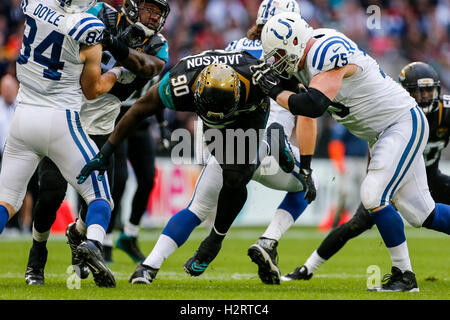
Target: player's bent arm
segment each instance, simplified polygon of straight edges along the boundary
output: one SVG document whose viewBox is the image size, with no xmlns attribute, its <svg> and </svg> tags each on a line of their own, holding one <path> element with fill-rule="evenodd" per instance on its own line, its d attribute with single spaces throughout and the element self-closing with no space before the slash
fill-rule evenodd
<svg viewBox="0 0 450 320">
<path fill-rule="evenodd" d="M 130 107 L 121 119 L 107 141 L 114 146 L 118 146 L 121 142 L 135 130 L 142 121 L 148 117 L 152 116 L 165 108 L 159 96 L 158 90 L 159 86 L 159 82 L 154 85 Z"/>
<path fill-rule="evenodd" d="M 152 78 L 156 76 L 162 72 L 165 65 L 165 62 L 161 59 L 157 57 L 142 53 L 130 48 L 127 58 L 120 60 L 120 63 L 127 69 L 136 75 L 143 78 Z"/>
<path fill-rule="evenodd" d="M 80 51 L 80 57 L 84 64 L 84 65 L 80 80 L 82 91 L 86 98 L 90 100 L 95 98 L 111 90 L 117 80 L 118 76 L 117 74 L 111 71 L 101 74 L 101 68 L 102 44 L 97 44 L 91 46 L 83 45 Z"/>
<path fill-rule="evenodd" d="M 300 115 L 313 118 L 316 118 L 320 116 L 325 112 L 336 96 L 342 83 L 342 79 L 350 76 L 354 74 L 358 67 L 354 65 L 348 65 L 341 68 L 337 68 L 315 75 L 311 80 L 309 84 L 308 91 L 296 94 L 289 91 L 282 91 L 276 98 L 277 103 L 278 103 L 295 115 Z"/>
</svg>

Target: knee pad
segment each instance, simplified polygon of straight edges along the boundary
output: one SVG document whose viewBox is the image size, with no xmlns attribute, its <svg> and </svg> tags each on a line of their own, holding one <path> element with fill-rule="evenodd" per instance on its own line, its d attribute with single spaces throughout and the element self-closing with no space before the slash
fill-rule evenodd
<svg viewBox="0 0 450 320">
<path fill-rule="evenodd" d="M 369 210 L 381 206 L 381 203 L 380 205 L 382 191 L 381 190 L 381 186 L 376 178 L 370 174 L 366 176 L 366 177 L 361 185 L 360 190 L 360 197 L 364 207 Z"/>
</svg>

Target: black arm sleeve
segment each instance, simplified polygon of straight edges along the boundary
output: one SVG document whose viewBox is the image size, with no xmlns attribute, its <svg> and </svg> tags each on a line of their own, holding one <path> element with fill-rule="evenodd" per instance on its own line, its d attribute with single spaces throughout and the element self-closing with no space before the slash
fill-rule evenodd
<svg viewBox="0 0 450 320">
<path fill-rule="evenodd" d="M 291 95 L 288 100 L 288 104 L 290 112 L 295 115 L 299 115 L 314 118 L 321 116 L 327 109 L 331 104 L 333 102 L 320 91 L 313 88 L 309 88 L 307 92 Z"/>
</svg>

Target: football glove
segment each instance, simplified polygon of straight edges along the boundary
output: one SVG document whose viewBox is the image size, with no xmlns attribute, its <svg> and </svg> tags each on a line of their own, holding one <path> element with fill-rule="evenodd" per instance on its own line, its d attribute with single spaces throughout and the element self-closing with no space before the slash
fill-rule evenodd
<svg viewBox="0 0 450 320">
<path fill-rule="evenodd" d="M 109 159 L 101 152 L 100 152 L 84 166 L 81 171 L 76 178 L 78 179 L 76 183 L 81 184 L 95 171 L 99 171 L 97 178 L 98 181 L 102 181 L 104 177 L 104 174 L 107 169 L 109 165 Z"/>
<path fill-rule="evenodd" d="M 276 97 L 284 90 L 279 86 L 280 80 L 273 72 L 267 64 L 263 63 L 255 66 L 250 66 L 250 70 L 252 73 L 252 80 L 253 84 L 257 85 L 262 89 L 263 93 L 269 96 L 274 100 L 276 100 Z"/>
<path fill-rule="evenodd" d="M 118 36 L 118 40 L 122 42 L 129 47 L 134 48 L 135 48 L 141 45 L 144 40 L 145 40 L 146 36 L 144 29 L 140 26 L 136 24 L 133 24 L 128 27 Z"/>
<path fill-rule="evenodd" d="M 304 186 L 304 190 L 306 191 L 304 199 L 305 198 L 306 199 L 308 204 L 315 200 L 316 196 L 316 188 L 312 175 L 312 169 L 309 169 L 301 168 L 299 174 L 301 180 Z"/>
</svg>

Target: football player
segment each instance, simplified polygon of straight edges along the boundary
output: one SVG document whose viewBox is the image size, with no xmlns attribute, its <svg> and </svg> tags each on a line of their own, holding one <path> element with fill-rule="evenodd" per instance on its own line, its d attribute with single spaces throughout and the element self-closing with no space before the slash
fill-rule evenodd
<svg viewBox="0 0 450 320">
<path fill-rule="evenodd" d="M 169 11 L 167 3 L 159 0 L 157 6 L 154 1 L 142 2 L 136 7 L 137 13 L 133 16 L 133 20 L 126 19 L 130 6 L 126 0 L 124 5 L 128 10 L 123 9 L 121 13 L 105 3 L 98 3 L 90 8 L 87 13 L 92 14 L 84 19 L 87 24 L 91 21 L 102 21 L 106 27 L 101 65 L 102 73 L 125 64 L 130 71 L 126 71 L 108 93 L 103 94 L 94 99 L 85 100 L 80 113 L 80 120 L 85 131 L 99 148 L 104 144 L 114 127 L 115 120 L 119 113 L 122 101 L 140 90 L 163 70 L 165 64 L 168 60 L 168 48 L 167 41 L 157 32 L 162 28 Z M 64 198 L 67 186 L 67 182 L 55 164 L 48 158 L 44 158 L 41 162 L 38 169 L 40 182 L 39 197 L 34 210 L 33 235 L 33 245 L 30 250 L 25 279 L 29 285 L 44 284 L 44 270 L 48 254 L 46 246 L 51 227 L 56 218 L 56 212 Z M 85 265 L 81 264 L 76 256 L 76 248 L 85 237 L 86 229 L 86 206 L 82 201 L 82 211 L 78 220 L 68 226 L 66 233 L 72 252 L 72 264 L 77 266 L 76 270 L 83 279 L 88 276 L 89 268 Z M 113 209 L 110 221 L 105 242 L 112 241 L 111 235 L 116 210 Z M 110 182 L 114 181 L 113 166 L 113 161 L 108 169 Z M 113 202 L 118 203 L 119 197 L 112 187 Z M 106 188 L 106 179 L 102 184 Z M 150 168 L 153 163 L 147 163 Z"/>
<path fill-rule="evenodd" d="M 229 53 L 221 51 L 206 51 L 196 55 L 185 57 L 176 65 L 156 84 L 130 108 L 121 120 L 106 143 L 98 154 L 79 174 L 79 183 L 83 182 L 94 169 L 103 172 L 106 168 L 108 160 L 115 148 L 141 120 L 166 107 L 178 111 L 194 112 L 203 120 L 206 140 L 212 141 L 214 134 L 218 134 L 223 143 L 209 143 L 208 148 L 221 167 L 223 181 L 217 195 L 217 213 L 211 233 L 201 244 L 198 250 L 185 265 L 185 269 L 191 274 L 202 273 L 216 256 L 220 250 L 222 242 L 230 226 L 242 208 L 247 198 L 247 186 L 257 167 L 257 148 L 261 141 L 260 132 L 263 132 L 269 111 L 269 102 L 258 86 L 253 84 L 250 77 L 250 66 L 261 62 L 246 52 Z M 225 133 L 245 130 L 250 134 L 254 132 L 256 146 L 247 140 L 244 146 L 234 144 L 234 136 Z M 279 160 L 288 168 L 289 162 L 293 162 L 293 156 L 287 148 L 283 148 L 284 143 L 280 140 L 281 153 L 287 153 L 286 157 L 280 156 Z M 237 152 L 231 153 L 231 162 L 229 148 L 234 145 Z M 198 219 L 189 219 L 193 223 L 198 223 Z M 182 223 L 173 223 L 178 227 Z M 244 157 L 244 161 L 236 160 Z"/>
<path fill-rule="evenodd" d="M 10 217 L 14 215 L 21 205 L 26 191 L 27 184 L 42 158 L 47 157 L 54 162 L 66 180 L 72 184 L 88 205 L 86 220 L 86 237 L 74 250 L 81 262 L 88 265 L 92 270 L 95 283 L 101 287 L 115 287 L 115 280 L 113 274 L 105 264 L 101 254 L 101 245 L 108 225 L 113 204 L 107 183 L 99 184 L 95 174 L 91 175 L 86 184 L 81 186 L 76 183 L 73 175 L 89 160 L 89 156 L 98 150 L 93 141 L 87 136 L 81 123 L 79 113 L 83 103 L 83 95 L 89 99 L 94 99 L 110 90 L 123 73 L 123 68 L 115 68 L 101 75 L 102 38 L 104 27 L 104 23 L 86 12 L 96 1 L 74 0 L 70 2 L 62 1 L 49 2 L 45 1 L 23 2 L 22 9 L 26 19 L 22 48 L 17 60 L 17 76 L 20 83 L 17 107 L 5 149 L 0 178 L 0 233 Z"/>
<path fill-rule="evenodd" d="M 441 173 L 439 169 L 439 162 L 442 150 L 447 146 L 450 138 L 450 96 L 446 95 L 440 96 L 440 82 L 436 71 L 428 64 L 421 62 L 413 62 L 403 68 L 399 76 L 399 82 L 411 95 L 425 114 L 430 128 L 430 133 L 427 144 L 423 153 L 425 160 L 427 179 L 431 195 L 435 202 L 450 204 L 450 177 Z M 320 266 L 328 260 L 344 246 L 346 242 L 372 227 L 374 222 L 368 211 L 361 204 L 352 219 L 331 231 L 321 244 L 318 249 L 314 251 L 303 265 L 297 268 L 292 272 L 280 278 L 285 281 L 298 280 L 309 280 Z M 385 287 L 392 287 L 387 282 Z"/>
<path fill-rule="evenodd" d="M 265 284 L 279 284 L 280 278 L 280 271 L 277 264 L 277 247 L 279 239 L 297 219 L 307 206 L 307 202 L 314 199 L 310 193 L 305 200 L 306 192 L 299 178 L 301 163 L 300 158 L 308 157 L 306 153 L 299 156 L 298 149 L 287 143 L 292 150 L 296 160 L 296 167 L 290 175 L 280 170 L 276 170 L 276 174 L 269 173 L 270 169 L 277 167 L 274 157 L 267 158 L 256 171 L 252 179 L 261 183 L 267 187 L 288 192 L 278 208 L 270 224 L 258 241 L 249 248 L 248 255 L 258 266 L 258 275 Z M 188 206 L 171 217 L 150 254 L 144 262 L 137 266 L 130 279 L 131 283 L 139 283 L 148 284 L 152 282 L 165 260 L 186 241 L 196 226 L 215 214 L 217 205 L 218 194 L 220 190 L 222 180 L 220 167 L 215 159 L 211 157 L 196 183 L 195 192 Z M 225 50 L 231 52 L 246 51 L 258 59 L 262 58 L 262 48 L 260 38 L 261 29 L 268 18 L 279 13 L 292 11 L 300 14 L 298 4 L 293 0 L 274 1 L 266 0 L 260 4 L 256 25 L 248 31 L 248 37 L 230 43 Z M 288 111 L 271 101 L 270 113 L 267 125 L 269 134 L 274 127 L 283 130 L 282 135 L 290 138 L 295 124 L 295 117 Z M 299 117 L 298 128 L 314 133 L 315 119 Z M 315 139 L 308 141 L 302 141 L 302 151 L 315 146 Z M 313 135 L 307 135 L 308 138 L 314 138 Z M 201 275 L 197 271 L 194 276 Z"/>
<path fill-rule="evenodd" d="M 297 14 L 283 13 L 270 19 L 262 30 L 262 39 L 265 61 L 272 66 L 262 65 L 254 70 L 254 81 L 258 82 L 264 92 L 294 114 L 312 117 L 319 117 L 327 110 L 354 135 L 368 141 L 370 149 L 370 160 L 367 173 L 360 190 L 361 199 L 364 207 L 370 212 L 389 251 L 393 264 L 390 284 L 373 290 L 418 291 L 417 281 L 411 267 L 405 235 L 403 222 L 397 211 L 412 225 L 416 227 L 422 226 L 450 234 L 450 206 L 434 202 L 427 185 L 425 165 L 422 155 L 428 138 L 429 128 L 423 112 L 408 92 L 384 73 L 375 60 L 362 50 L 350 39 L 338 31 L 331 29 L 320 29 L 314 30 Z M 293 76 L 308 88 L 306 92 L 296 93 L 284 89 L 278 78 L 290 78 Z"/>
</svg>

